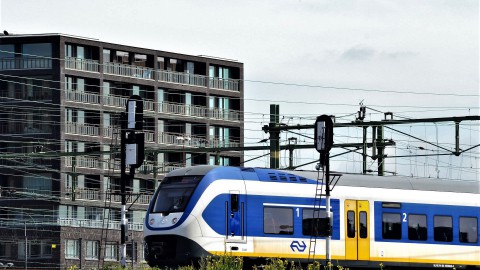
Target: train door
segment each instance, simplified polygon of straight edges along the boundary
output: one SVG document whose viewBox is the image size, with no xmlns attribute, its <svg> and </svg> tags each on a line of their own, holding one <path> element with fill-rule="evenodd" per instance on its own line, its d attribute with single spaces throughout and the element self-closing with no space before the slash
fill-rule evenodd
<svg viewBox="0 0 480 270">
<path fill-rule="evenodd" d="M 368 221 L 369 219 L 369 202 L 360 200 L 345 200 L 345 260 L 370 260 L 370 240 L 369 229 L 370 225 Z"/>
<path fill-rule="evenodd" d="M 236 242 L 246 241 L 245 232 L 245 205 L 243 193 L 237 190 L 229 192 L 229 201 L 226 202 L 226 224 L 227 228 L 226 233 L 226 238 L 227 242 L 231 241 Z"/>
</svg>

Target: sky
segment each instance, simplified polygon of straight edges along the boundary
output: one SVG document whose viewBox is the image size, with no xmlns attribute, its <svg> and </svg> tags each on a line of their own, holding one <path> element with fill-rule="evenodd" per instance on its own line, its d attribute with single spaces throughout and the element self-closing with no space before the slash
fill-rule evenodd
<svg viewBox="0 0 480 270">
<path fill-rule="evenodd" d="M 385 112 L 394 112 L 394 119 L 480 115 L 479 70 L 479 0 L 473 0 L 300 0 L 252 1 L 208 0 L 142 0 L 138 1 L 116 0 L 89 1 L 63 0 L 0 0 L 0 28 L 14 34 L 43 33 L 62 33 L 99 39 L 108 42 L 195 55 L 206 55 L 236 60 L 244 63 L 245 94 L 245 145 L 259 145 L 259 141 L 269 137 L 260 128 L 269 122 L 269 104 L 279 104 L 282 124 L 314 124 L 316 117 L 323 114 L 335 115 L 339 122 L 353 122 L 360 104 L 367 106 L 366 122 L 382 120 Z M 386 170 L 406 175 L 468 180 L 480 180 L 480 151 L 478 146 L 460 156 L 437 156 L 388 159 Z M 392 127 L 420 138 L 423 142 L 387 129 L 385 136 L 397 141 L 397 145 L 386 150 L 389 155 L 412 155 L 445 153 L 423 141 L 429 141 L 452 150 L 455 139 L 453 123 L 404 125 Z M 479 121 L 462 122 L 460 135 L 463 150 L 479 144 Z M 349 154 L 332 158 L 332 169 L 340 171 L 361 172 L 361 155 Z M 335 129 L 335 143 L 361 142 L 361 129 Z M 312 144 L 312 131 L 301 129 L 300 134 L 282 133 L 282 145 L 291 137 L 297 137 L 298 143 Z M 319 158 L 314 150 L 295 151 L 294 161 L 297 166 Z M 267 156 L 245 163 L 249 166 L 270 166 Z M 245 152 L 245 161 L 263 155 L 267 151 Z M 281 166 L 288 166 L 288 153 L 281 152 Z M 369 168 L 375 171 L 375 162 L 369 159 Z M 332 154 L 341 153 L 344 149 L 334 149 Z M 315 164 L 301 167 L 301 169 L 312 169 Z"/>
</svg>

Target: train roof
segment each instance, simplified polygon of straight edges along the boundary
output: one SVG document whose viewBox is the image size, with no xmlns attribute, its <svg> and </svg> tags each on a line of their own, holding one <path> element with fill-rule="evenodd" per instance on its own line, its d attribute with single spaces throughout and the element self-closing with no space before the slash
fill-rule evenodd
<svg viewBox="0 0 480 270">
<path fill-rule="evenodd" d="M 480 194 L 480 181 L 472 181 L 452 180 L 432 178 L 424 178 L 397 176 L 383 176 L 356 174 L 352 174 L 332 172 L 331 175 L 339 176 L 337 186 L 366 187 L 371 188 L 384 188 L 409 190 L 436 191 L 462 193 L 467 193 Z M 168 177 L 174 176 L 195 175 L 205 175 L 212 170 L 219 168 L 223 168 L 227 170 L 232 170 L 254 172 L 258 175 L 258 180 L 261 181 L 287 181 L 293 177 L 297 183 L 314 183 L 318 175 L 318 171 L 304 171 L 282 170 L 260 168 L 240 167 L 227 167 L 208 165 L 199 165 L 175 170 L 167 174 Z"/>
</svg>

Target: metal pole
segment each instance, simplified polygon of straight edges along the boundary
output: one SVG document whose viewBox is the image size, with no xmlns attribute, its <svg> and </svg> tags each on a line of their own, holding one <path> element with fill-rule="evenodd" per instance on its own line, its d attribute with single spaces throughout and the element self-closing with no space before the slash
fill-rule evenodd
<svg viewBox="0 0 480 270">
<path fill-rule="evenodd" d="M 326 170 L 325 174 L 326 182 L 325 180 L 326 186 L 325 188 L 326 192 L 326 212 L 328 220 L 328 223 L 330 227 L 328 228 L 329 232 L 327 237 L 326 240 L 326 262 L 327 268 L 331 261 L 330 247 L 331 239 L 331 233 L 332 235 L 331 228 L 331 222 L 332 218 L 330 208 L 330 186 L 329 157 L 329 152 L 327 152 L 326 154 L 325 152 L 326 158 L 326 166 L 325 164 Z"/>
<path fill-rule="evenodd" d="M 367 168 L 367 128 L 369 127 L 363 127 L 363 144 L 362 148 L 363 160 L 363 174 L 366 174 Z"/>
<path fill-rule="evenodd" d="M 377 143 L 378 157 L 377 161 L 378 165 L 378 174 L 379 176 L 383 176 L 384 174 L 384 167 L 385 169 L 384 162 L 384 148 L 386 148 L 382 145 L 383 141 L 383 126 L 379 126 L 377 129 Z"/>
<path fill-rule="evenodd" d="M 120 189 L 121 197 L 121 245 L 120 249 L 121 255 L 121 259 L 120 261 L 121 267 L 126 268 L 126 242 L 125 244 L 126 236 L 126 183 L 127 179 L 125 170 L 126 164 L 126 114 L 122 112 L 120 122 L 121 120 L 121 182 L 121 191 Z"/>
<path fill-rule="evenodd" d="M 276 169 L 279 168 L 280 150 L 280 131 L 276 130 L 272 131 L 271 129 L 270 132 L 270 168 Z M 270 119 L 269 128 L 278 127 L 279 125 L 279 105 L 277 104 L 271 104 L 270 107 Z"/>
<path fill-rule="evenodd" d="M 24 230 L 25 236 L 24 234 L 25 238 L 25 270 L 29 268 L 27 268 L 28 256 L 28 241 L 27 236 L 26 221 L 24 221 Z"/>
</svg>

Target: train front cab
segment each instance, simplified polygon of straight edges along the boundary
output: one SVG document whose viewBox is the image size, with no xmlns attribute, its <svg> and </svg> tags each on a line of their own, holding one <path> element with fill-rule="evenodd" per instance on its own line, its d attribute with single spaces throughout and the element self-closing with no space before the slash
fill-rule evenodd
<svg viewBox="0 0 480 270">
<path fill-rule="evenodd" d="M 349 265 L 358 265 L 367 264 L 370 260 L 370 223 L 369 202 L 365 200 L 354 200 L 346 199 L 344 203 L 344 211 L 345 229 L 344 233 L 345 241 L 345 259 Z"/>
</svg>

